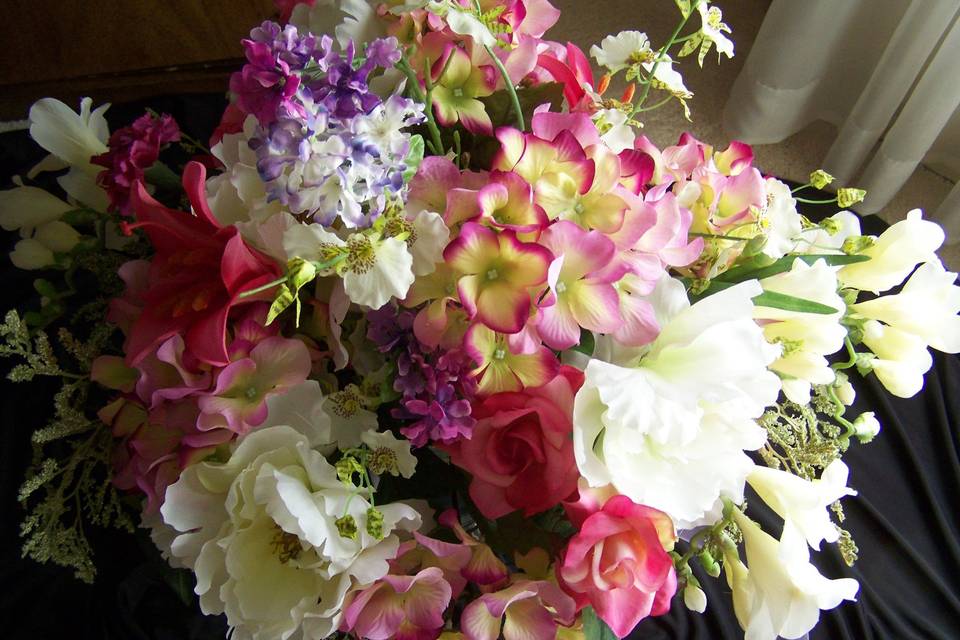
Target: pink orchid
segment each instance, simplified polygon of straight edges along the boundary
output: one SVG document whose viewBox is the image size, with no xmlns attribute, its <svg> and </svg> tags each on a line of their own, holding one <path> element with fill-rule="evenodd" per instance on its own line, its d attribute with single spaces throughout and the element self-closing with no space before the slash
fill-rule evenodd
<svg viewBox="0 0 960 640">
<path fill-rule="evenodd" d="M 540 245 L 520 242 L 513 231 L 495 232 L 477 223 L 469 222 L 463 226 L 458 237 L 447 246 L 443 255 L 451 267 L 463 275 L 457 283 L 460 300 L 468 314 L 492 329 L 504 333 L 518 333 L 526 323 L 531 305 L 529 289 L 545 282 L 548 266 L 552 258 L 548 250 Z"/>
<path fill-rule="evenodd" d="M 657 510 L 633 503 L 627 496 L 617 495 L 602 503 L 590 496 L 588 505 L 577 505 L 571 516 L 580 521 L 580 530 L 569 542 L 557 564 L 557 577 L 564 590 L 575 599 L 578 609 L 589 604 L 619 638 L 627 636 L 642 618 L 652 615 L 661 615 L 669 611 L 670 601 L 676 590 L 677 582 L 672 559 L 668 553 L 676 539 L 670 516 Z"/>
<path fill-rule="evenodd" d="M 482 324 L 476 323 L 467 332 L 464 339 L 464 348 L 478 366 L 471 374 L 478 379 L 477 393 L 483 395 L 511 391 L 519 391 L 525 387 L 537 387 L 546 383 L 556 375 L 559 364 L 553 352 L 538 343 L 530 348 L 522 350 L 513 346 L 508 336 L 494 332 Z"/>
<path fill-rule="evenodd" d="M 497 586 L 508 578 L 509 573 L 506 567 L 489 546 L 477 540 L 464 530 L 460 523 L 458 514 L 453 508 L 442 512 L 438 518 L 439 523 L 453 530 L 462 543 L 470 548 L 471 558 L 461 571 L 462 575 L 475 584 L 482 586 Z"/>
<path fill-rule="evenodd" d="M 534 135 L 545 140 L 554 140 L 561 133 L 566 131 L 574 135 L 581 147 L 585 148 L 601 143 L 600 134 L 593 120 L 589 114 L 581 112 L 559 113 L 546 110 L 550 105 L 543 105 L 544 109 L 538 109 L 531 119 L 531 130 Z"/>
<path fill-rule="evenodd" d="M 518 233 L 529 233 L 538 231 L 548 223 L 546 214 L 541 207 L 533 202 L 533 194 L 531 186 L 518 173 L 493 170 L 490 174 L 488 184 L 479 190 L 477 197 L 482 216 L 493 226 L 502 229 L 510 229 Z"/>
<path fill-rule="evenodd" d="M 412 576 L 388 574 L 370 586 L 352 594 L 345 603 L 341 631 L 352 632 L 359 637 L 371 640 L 386 640 L 392 638 L 399 640 L 432 640 L 438 637 L 444 624 L 443 614 L 451 600 L 451 586 L 444 580 L 442 570 L 432 567 L 424 569 Z"/>
<path fill-rule="evenodd" d="M 232 362 L 219 373 L 214 390 L 210 394 L 198 398 L 198 404 L 202 413 L 197 424 L 202 429 L 225 427 L 241 435 L 262 423 L 267 417 L 267 399 L 305 381 L 311 370 L 311 359 L 306 346 L 299 340 L 272 336 L 256 345 L 247 356 Z"/>
<path fill-rule="evenodd" d="M 435 62 L 431 71 L 433 78 L 433 102 L 438 122 L 445 126 L 452 126 L 459 120 L 468 131 L 477 134 L 489 134 L 493 131 L 492 124 L 483 104 L 478 98 L 489 96 L 495 90 L 497 75 L 494 67 L 489 65 L 475 66 L 471 63 L 470 55 L 463 49 L 448 43 L 445 53 Z"/>
<path fill-rule="evenodd" d="M 541 306 L 537 318 L 537 328 L 545 343 L 553 349 L 565 350 L 579 343 L 581 328 L 602 333 L 610 333 L 618 330 L 624 323 L 619 313 L 619 296 L 613 284 L 620 279 L 627 267 L 621 265 L 611 265 L 616 251 L 613 241 L 597 231 L 586 231 L 572 222 L 560 221 L 550 226 L 541 236 L 540 242 L 556 256 L 548 271 L 549 294 Z"/>
<path fill-rule="evenodd" d="M 461 619 L 461 629 L 468 640 L 495 640 L 502 635 L 505 640 L 519 640 L 556 638 L 558 625 L 570 626 L 574 623 L 577 609 L 575 602 L 556 585 L 547 581 L 520 580 L 503 590 L 482 595 L 465 607 Z"/>
</svg>

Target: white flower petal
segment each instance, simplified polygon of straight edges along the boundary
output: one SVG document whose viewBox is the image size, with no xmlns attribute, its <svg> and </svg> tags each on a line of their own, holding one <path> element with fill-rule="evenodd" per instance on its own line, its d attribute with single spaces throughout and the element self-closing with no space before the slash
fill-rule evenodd
<svg viewBox="0 0 960 640">
<path fill-rule="evenodd" d="M 41 147 L 73 166 L 83 168 L 91 167 L 90 160 L 91 156 L 105 153 L 108 149 L 105 143 L 106 124 L 102 114 L 108 105 L 103 105 L 92 113 L 90 111 L 91 99 L 85 97 L 81 103 L 81 114 L 76 113 L 61 101 L 51 98 L 44 98 L 34 103 L 29 112 L 30 125 L 30 135 Z"/>
</svg>

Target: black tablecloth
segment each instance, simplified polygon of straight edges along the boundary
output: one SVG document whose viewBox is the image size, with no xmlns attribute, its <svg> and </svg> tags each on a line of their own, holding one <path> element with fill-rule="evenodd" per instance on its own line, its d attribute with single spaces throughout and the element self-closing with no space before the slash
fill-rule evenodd
<svg viewBox="0 0 960 640">
<path fill-rule="evenodd" d="M 852 375 L 858 398 L 850 414 L 873 409 L 884 429 L 870 445 L 853 444 L 845 459 L 851 470 L 850 483 L 861 495 L 845 500 L 846 524 L 860 547 L 860 559 L 852 569 L 845 566 L 832 544 L 814 559 L 827 577 L 854 577 L 862 584 L 858 600 L 823 614 L 812 640 L 947 640 L 960 638 L 960 554 L 958 425 L 960 420 L 960 359 L 937 353 L 923 392 L 908 401 L 890 397 L 873 377 L 865 380 Z M 74 580 L 69 571 L 20 559 L 17 530 L 22 514 L 14 497 L 30 456 L 29 436 L 49 412 L 51 388 L 43 384 L 15 384 L 5 381 L 0 386 L 0 631 L 4 639 L 70 637 L 76 639 L 223 639 L 225 628 L 222 619 L 202 617 L 194 603 L 185 604 L 164 579 L 159 557 L 145 537 L 94 529 L 91 533 L 100 574 L 92 587 Z M 741 639 L 743 635 L 735 619 L 726 582 L 700 576 L 710 604 L 705 615 L 689 613 L 677 598 L 669 615 L 644 621 L 631 637 L 640 640 L 702 640 Z M 215 126 L 224 103 L 223 96 L 180 96 L 112 107 L 107 116 L 113 128 L 129 123 L 147 107 L 173 114 L 183 129 L 202 141 Z M 0 135 L 0 178 L 7 187 L 10 175 L 24 172 L 44 155 L 23 131 Z M 34 275 L 12 268 L 4 250 L 1 260 L 4 310 L 36 301 L 31 285 Z M 879 234 L 885 225 L 874 217 L 864 220 L 865 232 Z M 9 250 L 16 238 L 7 233 L 2 248 Z M 805 210 L 812 218 L 830 212 Z M 764 525 L 777 531 L 773 517 Z"/>
</svg>

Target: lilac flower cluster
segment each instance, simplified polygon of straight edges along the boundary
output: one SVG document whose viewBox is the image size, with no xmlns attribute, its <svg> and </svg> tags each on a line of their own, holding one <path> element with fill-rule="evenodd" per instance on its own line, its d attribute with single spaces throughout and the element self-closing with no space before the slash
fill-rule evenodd
<svg viewBox="0 0 960 640">
<path fill-rule="evenodd" d="M 419 448 L 433 441 L 449 444 L 463 438 L 469 438 L 476 421 L 471 415 L 472 409 L 471 402 L 475 393 L 475 382 L 469 374 L 472 367 L 469 357 L 460 349 L 427 351 L 415 337 L 412 330 L 414 315 L 411 311 L 397 309 L 389 305 L 368 313 L 368 336 L 382 353 L 389 353 L 396 357 L 398 371 L 393 388 L 402 394 L 401 406 L 392 410 L 392 417 L 414 423 L 401 428 L 401 433 Z"/>
<path fill-rule="evenodd" d="M 401 57 L 396 38 L 377 39 L 367 45 L 361 60 L 350 42 L 341 54 L 330 37 L 300 36 L 294 26 L 265 22 L 244 42 L 249 63 L 233 77 L 231 87 L 240 108 L 256 116 L 261 124 L 258 135 L 249 142 L 258 156 L 258 169 L 270 199 L 279 201 L 293 212 L 329 227 L 339 219 L 348 228 L 368 228 L 386 208 L 390 196 L 401 196 L 412 135 L 403 129 L 424 121 L 423 106 L 396 94 L 384 101 L 370 89 L 368 81 L 374 71 L 393 67 Z"/>
</svg>

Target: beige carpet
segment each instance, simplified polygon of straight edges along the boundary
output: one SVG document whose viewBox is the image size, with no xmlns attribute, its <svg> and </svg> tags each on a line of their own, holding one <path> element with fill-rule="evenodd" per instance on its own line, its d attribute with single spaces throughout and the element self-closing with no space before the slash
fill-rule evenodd
<svg viewBox="0 0 960 640">
<path fill-rule="evenodd" d="M 737 56 L 717 64 L 715 55 L 708 56 L 703 69 L 699 69 L 693 56 L 684 60 L 679 69 L 684 76 L 686 85 L 695 95 L 691 102 L 692 122 L 685 121 L 679 105 L 671 104 L 646 115 L 645 132 L 652 141 L 661 146 L 673 144 L 682 131 L 689 130 L 698 138 L 722 148 L 726 146 L 729 137 L 724 133 L 721 123 L 723 109 L 733 82 L 740 71 L 769 5 L 769 0 L 721 0 L 714 3 L 723 10 L 724 20 L 732 29 Z M 574 42 L 589 54 L 589 46 L 598 42 L 606 35 L 629 29 L 646 31 L 656 46 L 665 40 L 676 25 L 679 14 L 672 0 L 552 0 L 562 12 L 561 19 L 550 35 L 557 40 Z M 757 163 L 763 171 L 789 179 L 803 181 L 826 154 L 834 138 L 835 128 L 828 123 L 820 122 L 778 144 L 754 146 Z M 952 188 L 952 182 L 922 166 L 880 215 L 889 222 L 902 219 L 909 210 L 917 208 L 932 212 Z M 960 269 L 960 244 L 942 249 L 941 255 L 953 271 Z M 623 88 L 614 85 L 610 91 L 613 96 Z"/>
</svg>

